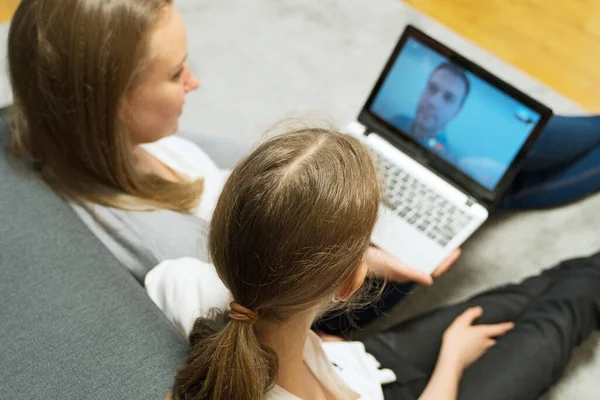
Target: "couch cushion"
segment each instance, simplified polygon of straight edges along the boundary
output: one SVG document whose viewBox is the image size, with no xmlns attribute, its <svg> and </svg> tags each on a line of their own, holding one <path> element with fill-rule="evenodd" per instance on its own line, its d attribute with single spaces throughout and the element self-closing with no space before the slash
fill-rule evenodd
<svg viewBox="0 0 600 400">
<path fill-rule="evenodd" d="M 187 349 L 186 343 L 149 299 L 142 288 L 77 218 L 68 205 L 45 185 L 26 173 L 13 158 L 1 151 L 0 156 L 0 303 L 0 392 L 5 396 L 32 399 L 103 399 L 114 398 L 137 399 L 162 398 L 172 383 L 174 372 L 184 359 Z M 0 121 L 0 145 L 3 149 L 7 133 L 6 126 Z"/>
</svg>

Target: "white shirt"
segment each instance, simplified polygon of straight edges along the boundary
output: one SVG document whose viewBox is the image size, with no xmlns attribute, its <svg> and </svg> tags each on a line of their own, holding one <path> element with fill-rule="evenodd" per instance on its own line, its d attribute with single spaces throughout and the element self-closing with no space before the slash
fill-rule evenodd
<svg viewBox="0 0 600 400">
<path fill-rule="evenodd" d="M 226 312 L 232 299 L 231 295 L 218 276 L 213 266 L 192 258 L 164 261 L 149 272 L 146 277 L 145 283 L 148 294 L 157 305 L 187 339 L 197 318 L 209 318 L 212 310 L 217 309 Z M 353 399 L 376 400 L 383 400 L 382 384 L 396 381 L 393 371 L 379 369 L 380 365 L 373 356 L 367 353 L 363 344 L 359 342 L 332 342 L 324 343 L 312 332 L 306 343 L 304 353 L 305 361 L 313 373 L 336 399 L 345 400 Z M 277 385 L 265 396 L 269 400 L 298 400 L 298 398 Z"/>
<path fill-rule="evenodd" d="M 345 382 L 336 371 L 327 356 L 323 348 L 328 343 L 323 343 L 319 337 L 311 331 L 306 341 L 304 351 L 304 361 L 314 375 L 325 389 L 336 399 L 344 400 L 383 399 L 383 396 L 379 397 L 370 397 L 356 391 Z M 277 385 L 265 395 L 266 400 L 303 400 L 298 397 L 290 393 L 281 387 Z M 376 382 L 380 392 L 380 383 Z"/>
</svg>

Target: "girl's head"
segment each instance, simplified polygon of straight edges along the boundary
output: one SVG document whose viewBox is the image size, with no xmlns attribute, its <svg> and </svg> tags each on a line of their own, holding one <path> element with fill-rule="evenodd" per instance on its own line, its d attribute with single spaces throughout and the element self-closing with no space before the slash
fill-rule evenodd
<svg viewBox="0 0 600 400">
<path fill-rule="evenodd" d="M 236 167 L 227 182 L 215 210 L 210 229 L 210 251 L 218 274 L 232 293 L 236 302 L 259 314 L 256 326 L 232 319 L 219 333 L 203 337 L 207 325 L 200 320 L 191 336 L 193 348 L 186 367 L 180 372 L 177 379 L 181 397 L 200 394 L 200 398 L 223 399 L 240 398 L 259 399 L 274 381 L 277 362 L 271 351 L 259 345 L 253 329 L 260 329 L 262 324 L 281 324 L 297 313 L 321 310 L 336 296 L 344 301 L 360 287 L 366 273 L 364 257 L 378 213 L 379 195 L 375 170 L 367 150 L 355 138 L 321 129 L 304 129 L 273 138 L 263 144 Z"/>
<path fill-rule="evenodd" d="M 185 28 L 181 17 L 169 0 L 23 0 L 17 10 L 10 28 L 8 50 L 9 68 L 15 103 L 16 122 L 11 145 L 14 151 L 37 162 L 51 171 L 55 187 L 66 195 L 111 203 L 110 198 L 97 199 L 97 186 L 105 186 L 164 207 L 175 209 L 186 209 L 200 197 L 201 185 L 176 185 L 154 177 L 142 176 L 136 172 L 134 150 L 137 145 L 156 141 L 176 132 L 186 93 L 198 88 L 199 82 L 186 66 L 187 46 Z"/>
</svg>

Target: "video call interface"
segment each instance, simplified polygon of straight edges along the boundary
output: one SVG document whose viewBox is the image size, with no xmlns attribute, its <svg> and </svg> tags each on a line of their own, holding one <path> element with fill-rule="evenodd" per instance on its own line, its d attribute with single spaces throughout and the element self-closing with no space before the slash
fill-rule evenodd
<svg viewBox="0 0 600 400">
<path fill-rule="evenodd" d="M 539 114 L 477 76 L 450 61 L 439 53 L 413 38 L 409 38 L 405 43 L 371 105 L 370 111 L 416 141 L 427 150 L 445 160 L 489 190 L 493 190 L 499 182 L 540 119 Z"/>
</svg>

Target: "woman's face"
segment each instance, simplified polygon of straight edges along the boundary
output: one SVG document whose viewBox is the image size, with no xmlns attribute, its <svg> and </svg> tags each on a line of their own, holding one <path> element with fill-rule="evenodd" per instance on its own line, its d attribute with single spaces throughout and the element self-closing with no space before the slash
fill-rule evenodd
<svg viewBox="0 0 600 400">
<path fill-rule="evenodd" d="M 187 45 L 186 32 L 183 20 L 178 11 L 172 6 L 166 6 L 161 12 L 158 25 L 152 32 L 149 44 L 150 64 L 142 74 L 140 83 L 129 92 L 124 105 L 123 114 L 124 120 L 132 140 L 135 145 L 154 142 L 177 132 L 179 118 L 182 112 L 186 94 L 199 88 L 199 81 L 189 69 L 186 63 L 187 55 Z"/>
</svg>

